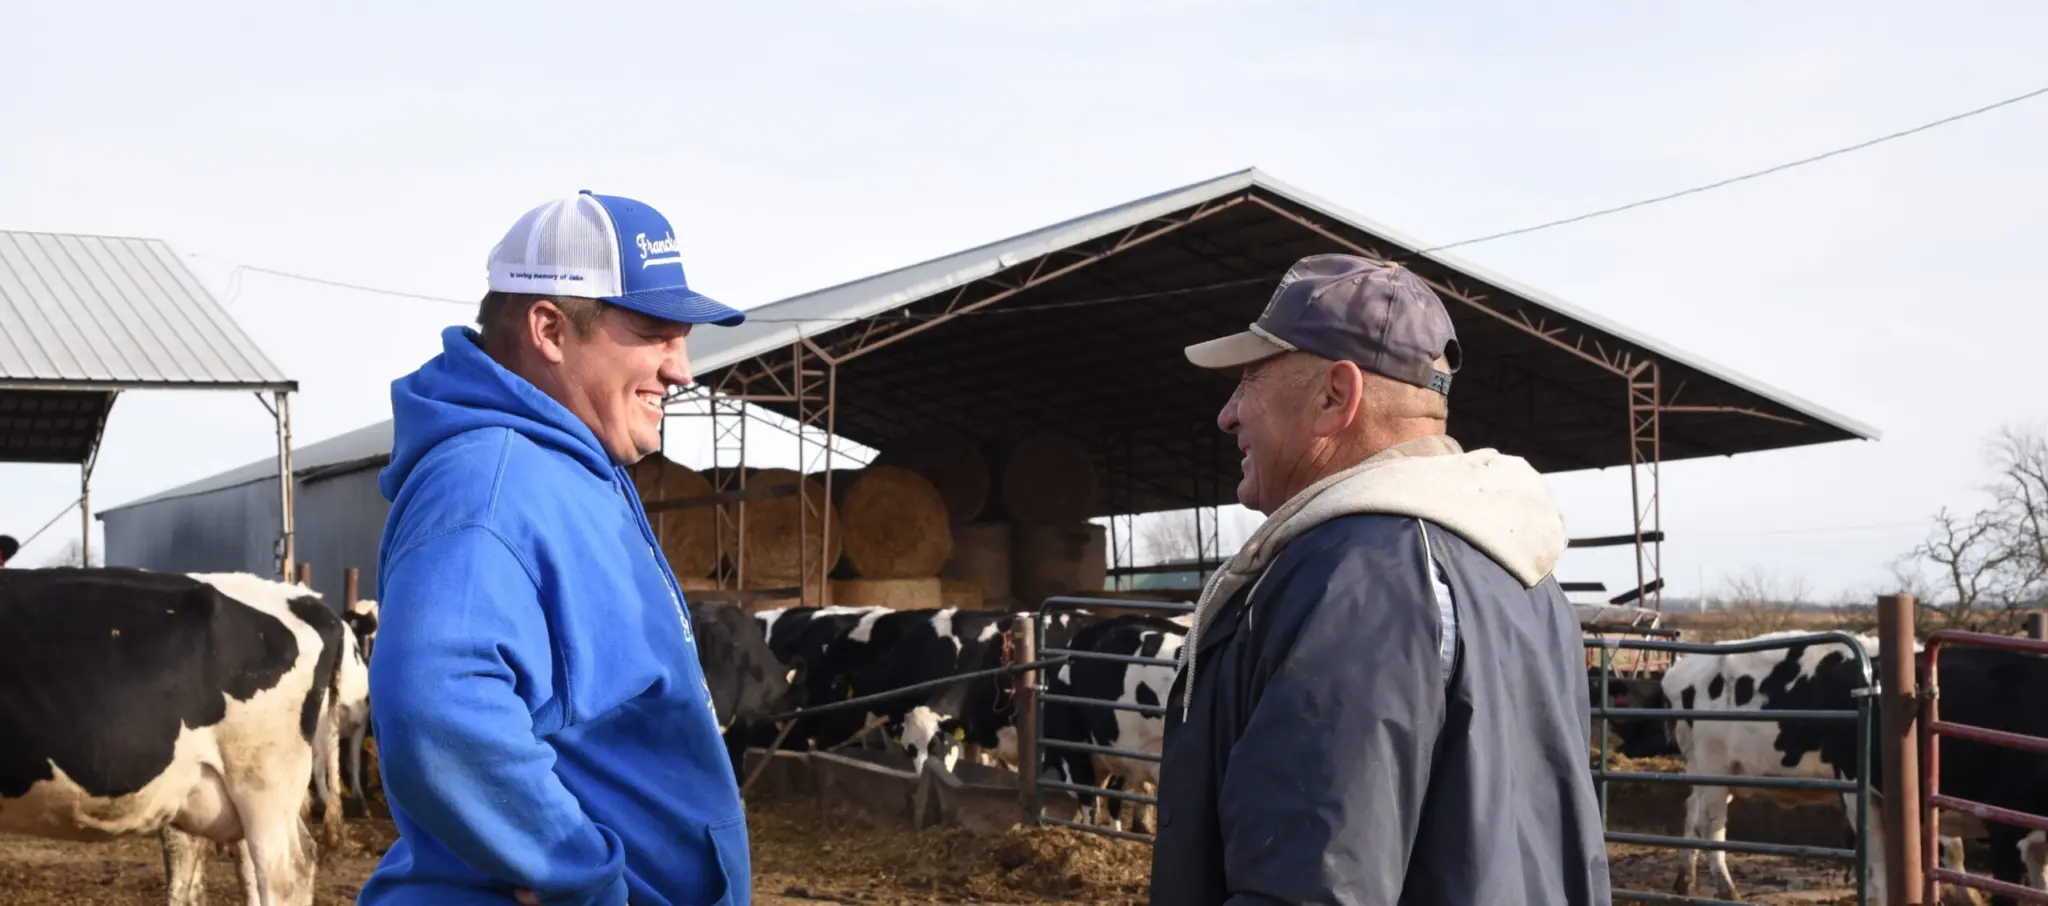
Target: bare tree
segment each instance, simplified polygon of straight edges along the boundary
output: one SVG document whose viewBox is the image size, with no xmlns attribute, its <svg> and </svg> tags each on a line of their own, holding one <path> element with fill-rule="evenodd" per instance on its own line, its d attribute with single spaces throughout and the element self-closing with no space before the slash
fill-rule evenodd
<svg viewBox="0 0 2048 906">
<path fill-rule="evenodd" d="M 1199 528 L 1206 531 L 1198 532 L 1197 511 L 1190 509 L 1151 514 L 1139 518 L 1135 527 L 1137 546 L 1136 555 L 1147 562 L 1158 563 L 1174 560 L 1190 560 L 1202 555 L 1215 560 L 1233 554 L 1259 525 L 1256 514 L 1240 508 L 1217 508 L 1214 512 L 1218 525 L 1208 525 L 1209 515 L 1203 515 Z M 1208 534 L 1213 542 L 1201 541 L 1201 534 Z M 1213 544 L 1218 549 L 1204 549 Z"/>
<path fill-rule="evenodd" d="M 1814 591 L 1804 578 L 1777 575 L 1761 568 L 1753 568 L 1745 573 L 1723 581 L 1720 587 L 1708 597 L 1704 608 L 1729 614 L 1730 628 L 1743 637 L 1797 628 L 1800 612 L 1814 606 Z"/>
<path fill-rule="evenodd" d="M 2048 596 L 2048 438 L 2037 428 L 2022 429 L 2006 427 L 1990 440 L 1986 454 L 1994 476 L 1982 489 L 1990 503 L 1966 517 L 1945 508 L 1936 515 L 1929 537 L 1913 549 L 1908 559 L 1933 572 L 1938 590 L 1926 600 L 1939 621 L 1953 627 L 2000 633 L 2018 632 L 2027 610 L 2040 607 Z"/>
<path fill-rule="evenodd" d="M 1196 557 L 1199 545 L 1194 510 L 1177 510 L 1138 517 L 1136 531 L 1140 557 L 1151 563 L 1159 563 Z"/>
<path fill-rule="evenodd" d="M 43 568 L 72 566 L 83 566 L 99 567 L 104 565 L 100 551 L 94 550 L 91 563 L 86 563 L 83 544 L 78 540 L 74 539 L 69 541 L 56 553 L 44 559 L 40 564 Z"/>
</svg>

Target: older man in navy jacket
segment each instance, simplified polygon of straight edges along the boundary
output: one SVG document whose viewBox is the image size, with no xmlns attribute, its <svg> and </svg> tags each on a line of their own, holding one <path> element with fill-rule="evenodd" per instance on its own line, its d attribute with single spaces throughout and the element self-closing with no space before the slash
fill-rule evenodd
<svg viewBox="0 0 2048 906">
<path fill-rule="evenodd" d="M 1154 904 L 1522 904 L 1605 906 L 1612 900 L 1601 826 L 1585 755 L 1590 723 L 1577 618 L 1550 572 L 1567 543 L 1561 518 L 1542 478 L 1524 461 L 1489 450 L 1465 451 L 1445 434 L 1451 378 L 1463 361 L 1448 314 L 1429 286 L 1405 269 L 1344 254 L 1303 258 L 1282 279 L 1264 314 L 1247 331 L 1188 348 L 1192 363 L 1241 376 L 1218 421 L 1244 453 L 1239 500 L 1269 518 L 1204 590 L 1169 701 L 1152 890 Z"/>
</svg>

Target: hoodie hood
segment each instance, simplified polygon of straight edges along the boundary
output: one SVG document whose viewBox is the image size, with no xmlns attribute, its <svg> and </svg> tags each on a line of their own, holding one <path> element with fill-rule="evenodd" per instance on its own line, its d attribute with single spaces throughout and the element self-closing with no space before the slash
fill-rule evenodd
<svg viewBox="0 0 2048 906">
<path fill-rule="evenodd" d="M 1247 583 L 1255 582 L 1293 539 L 1330 520 L 1356 514 L 1400 515 L 1426 520 L 1452 532 L 1495 561 L 1525 587 L 1534 587 L 1550 575 L 1568 543 L 1564 522 L 1545 480 L 1523 459 L 1488 449 L 1467 452 L 1449 436 L 1437 435 L 1402 443 L 1308 486 L 1269 516 L 1229 562 L 1210 579 L 1197 603 L 1193 626 L 1181 650 L 1189 674 L 1184 689 L 1191 698 L 1195 654 L 1201 633 L 1218 608 Z"/>
<path fill-rule="evenodd" d="M 471 327 L 453 326 L 442 331 L 443 351 L 413 373 L 392 382 L 393 444 L 390 463 L 380 474 L 380 490 L 387 500 L 394 500 L 409 474 L 427 453 L 444 440 L 476 429 L 506 428 L 538 444 L 563 453 L 601 477 L 616 479 L 617 468 L 592 431 L 564 406 L 491 359 L 481 348 L 479 335 Z"/>
</svg>

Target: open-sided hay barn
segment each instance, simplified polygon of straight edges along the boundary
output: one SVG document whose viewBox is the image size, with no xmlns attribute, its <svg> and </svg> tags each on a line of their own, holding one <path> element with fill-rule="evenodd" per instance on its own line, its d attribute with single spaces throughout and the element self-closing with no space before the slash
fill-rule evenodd
<svg viewBox="0 0 2048 906">
<path fill-rule="evenodd" d="M 1450 432 L 1467 447 L 1496 446 L 1550 472 L 1623 466 L 1638 491 L 1637 530 L 1619 542 L 1638 547 L 1638 590 L 1623 597 L 1654 596 L 1658 582 L 1657 463 L 1877 436 L 1863 425 L 1450 256 L 1252 169 L 1140 199 L 990 244 L 752 309 L 744 326 L 700 333 L 691 344 L 699 384 L 675 398 L 672 413 L 713 419 L 718 462 L 704 464 L 714 493 L 766 508 L 774 494 L 745 484 L 743 407 L 774 410 L 804 426 L 803 470 L 834 498 L 830 435 L 853 440 L 931 475 L 948 506 L 991 512 L 954 514 L 956 542 L 995 518 L 1019 525 L 1228 504 L 1237 475 L 1235 451 L 1212 420 L 1230 384 L 1184 365 L 1180 349 L 1253 321 L 1285 267 L 1306 254 L 1347 251 L 1400 261 L 1434 285 L 1450 309 L 1469 361 L 1456 380 Z M 106 511 L 110 561 L 172 569 L 270 569 L 255 539 L 274 516 L 276 480 L 253 465 Z M 374 484 L 391 438 L 385 422 L 298 450 L 300 560 L 314 564 L 314 583 L 335 591 L 343 566 L 357 566 L 373 589 L 376 541 L 387 509 Z M 941 438 L 989 459 L 981 496 L 931 464 Z M 1028 448 L 1060 434 L 1086 459 L 1087 478 L 1047 482 L 1031 469 L 1069 454 Z M 840 551 L 820 558 L 823 535 L 805 546 L 801 581 L 776 577 L 813 599 Z M 1108 539 L 1082 555 L 1130 565 L 1130 529 L 1113 518 Z M 816 489 L 798 521 L 829 518 Z M 233 525 L 247 531 L 192 534 L 193 524 Z M 1211 518 L 1202 555 L 1217 555 Z M 1008 575 L 1034 589 L 1028 568 Z M 721 515 L 721 534 L 739 531 Z"/>
</svg>

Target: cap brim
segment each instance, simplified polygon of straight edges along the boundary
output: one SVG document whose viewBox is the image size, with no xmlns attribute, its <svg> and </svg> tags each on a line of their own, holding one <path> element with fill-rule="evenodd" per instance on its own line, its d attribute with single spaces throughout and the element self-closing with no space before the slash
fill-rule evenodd
<svg viewBox="0 0 2048 906">
<path fill-rule="evenodd" d="M 689 324 L 711 324 L 724 327 L 737 326 L 745 321 L 745 314 L 739 310 L 689 289 L 661 289 L 610 297 L 603 297 L 603 301 L 661 320 Z"/>
<path fill-rule="evenodd" d="M 1284 353 L 1287 349 L 1251 331 L 1246 331 L 1186 347 L 1185 354 L 1189 362 L 1200 368 L 1219 371 L 1235 371 L 1262 360 Z"/>
</svg>

